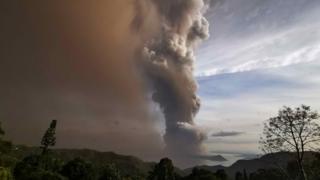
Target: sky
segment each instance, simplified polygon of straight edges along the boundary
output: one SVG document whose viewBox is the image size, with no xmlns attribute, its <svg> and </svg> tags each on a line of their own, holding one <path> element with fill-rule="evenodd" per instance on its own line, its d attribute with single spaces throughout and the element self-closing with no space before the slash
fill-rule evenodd
<svg viewBox="0 0 320 180">
<path fill-rule="evenodd" d="M 256 157 L 261 154 L 258 143 L 262 130 L 264 121 L 271 117 L 276 115 L 278 110 L 284 105 L 294 107 L 303 104 L 310 105 L 315 110 L 320 110 L 320 20 L 320 1 L 312 0 L 221 0 L 212 2 L 212 6 L 207 13 L 210 24 L 210 38 L 198 49 L 195 75 L 199 86 L 199 92 L 202 102 L 202 107 L 196 119 L 196 123 L 208 133 L 205 143 L 209 153 L 224 155 L 228 160 L 223 165 L 229 165 L 238 159 Z M 219 162 L 211 162 L 211 164 L 222 164 Z"/>
<path fill-rule="evenodd" d="M 158 161 L 164 154 L 165 143 L 163 139 L 165 132 L 165 120 L 160 108 L 152 99 L 147 78 L 140 74 L 141 69 L 151 67 L 137 63 L 137 49 L 144 49 L 146 41 L 155 42 L 153 38 L 163 38 L 162 34 L 168 27 L 153 6 L 146 1 L 116 1 L 112 0 L 100 1 L 79 1 L 75 4 L 65 0 L 21 2 L 13 1 L 1 1 L 0 22 L 1 27 L 0 36 L 0 120 L 6 133 L 6 138 L 17 144 L 38 146 L 42 135 L 52 119 L 58 119 L 56 148 L 87 148 L 133 155 L 148 161 Z M 302 104 L 310 105 L 314 109 L 320 111 L 320 27 L 320 0 L 213 0 L 205 15 L 210 24 L 210 38 L 203 42 L 196 51 L 196 60 L 193 74 L 199 87 L 197 92 L 201 99 L 201 108 L 195 119 L 196 128 L 191 120 L 183 123 L 173 124 L 183 128 L 191 136 L 180 136 L 183 138 L 198 135 L 201 142 L 204 138 L 205 153 L 200 159 L 214 159 L 215 155 L 222 155 L 228 160 L 224 162 L 205 162 L 211 165 L 218 164 L 229 165 L 238 159 L 257 157 L 260 153 L 258 142 L 264 120 L 277 114 L 278 109 L 284 105 L 295 106 Z M 187 86 L 191 84 L 190 89 L 194 90 L 192 77 L 188 73 L 191 68 L 189 64 L 183 75 L 173 67 L 174 73 L 161 76 L 163 72 L 156 68 L 148 71 L 162 78 L 173 78 L 174 83 L 169 83 L 174 92 L 187 91 L 185 95 L 189 95 Z M 174 5 L 187 1 L 158 0 L 156 5 L 165 13 L 167 5 L 173 5 L 172 14 L 178 14 L 190 6 L 201 7 L 201 1 L 188 1 L 193 2 L 181 8 Z M 168 19 L 172 18 L 174 23 L 170 24 L 196 29 L 185 31 L 192 32 L 206 27 L 207 23 L 202 19 L 196 21 L 195 26 L 188 24 L 188 18 L 183 17 L 180 23 L 177 18 L 167 15 Z M 178 43 L 172 49 L 189 57 L 190 53 L 180 44 L 180 40 L 168 38 L 167 42 Z M 180 75 L 188 81 L 179 81 Z M 166 97 L 169 102 L 176 97 Z M 161 61 L 158 65 L 167 65 Z M 150 57 L 155 53 L 150 50 Z"/>
</svg>

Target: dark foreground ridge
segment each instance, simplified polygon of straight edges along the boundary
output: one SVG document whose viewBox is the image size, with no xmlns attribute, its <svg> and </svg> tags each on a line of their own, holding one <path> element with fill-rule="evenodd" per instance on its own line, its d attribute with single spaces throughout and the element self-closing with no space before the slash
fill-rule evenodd
<svg viewBox="0 0 320 180">
<path fill-rule="evenodd" d="M 64 162 L 69 162 L 75 159 L 80 158 L 85 161 L 92 163 L 96 167 L 103 167 L 106 163 L 115 165 L 121 172 L 123 176 L 148 177 L 153 170 L 157 166 L 157 162 L 146 162 L 134 156 L 122 155 L 111 152 L 100 152 L 95 150 L 85 149 L 52 149 L 51 152 L 54 157 Z M 278 153 L 268 154 L 256 159 L 246 160 L 239 160 L 230 166 L 226 167 L 220 165 L 214 166 L 206 166 L 208 165 L 198 166 L 182 170 L 176 167 L 174 167 L 175 176 L 180 177 L 192 177 L 195 172 L 195 169 L 202 170 L 213 173 L 221 172 L 225 172 L 229 180 L 234 180 L 236 176 L 235 175 L 240 172 L 243 173 L 244 171 L 249 175 L 263 169 L 263 170 L 274 169 L 287 169 L 288 164 L 294 160 L 294 153 L 280 152 Z M 42 150 L 38 147 L 29 147 L 20 145 L 14 147 L 10 155 L 20 161 L 27 157 L 31 154 L 39 154 Z M 316 152 L 306 152 L 305 161 L 310 162 L 316 159 Z M 206 173 L 205 171 L 198 173 Z"/>
<path fill-rule="evenodd" d="M 106 164 L 106 163 L 110 164 L 114 164 L 117 168 L 121 169 L 125 175 L 140 174 L 144 176 L 148 174 L 152 169 L 156 163 L 152 162 L 145 162 L 138 158 L 133 156 L 125 155 L 120 155 L 116 153 L 112 152 L 102 152 L 94 150 L 86 149 L 52 149 L 51 152 L 53 156 L 65 162 L 68 162 L 76 158 L 80 158 L 86 161 L 90 162 L 96 166 L 102 166 Z M 19 145 L 21 146 L 16 146 L 12 152 L 14 157 L 16 157 L 19 161 L 31 154 L 39 154 L 40 151 L 38 147 L 31 147 L 25 146 Z"/>
</svg>

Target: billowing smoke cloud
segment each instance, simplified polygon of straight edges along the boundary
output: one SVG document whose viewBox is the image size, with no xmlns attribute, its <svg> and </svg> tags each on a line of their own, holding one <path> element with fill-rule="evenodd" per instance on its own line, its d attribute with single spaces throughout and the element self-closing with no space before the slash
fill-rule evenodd
<svg viewBox="0 0 320 180">
<path fill-rule="evenodd" d="M 208 28 L 209 24 L 202 14 L 205 8 L 205 3 L 201 0 L 152 0 L 159 14 L 159 20 L 161 30 L 159 30 L 158 36 L 148 41 L 142 52 L 144 61 L 145 70 L 148 77 L 151 82 L 153 89 L 153 100 L 159 103 L 166 120 L 166 131 L 164 137 L 166 145 L 167 151 L 171 156 L 175 157 L 179 164 L 194 164 L 198 160 L 190 158 L 202 153 L 202 149 L 201 144 L 205 136 L 194 125 L 194 118 L 200 107 L 200 100 L 196 95 L 197 85 L 193 77 L 194 49 L 200 41 L 206 39 L 209 35 Z"/>
<path fill-rule="evenodd" d="M 39 145 L 39 140 L 52 119 L 58 119 L 57 134 L 57 147 L 64 148 L 87 148 L 133 155 L 140 157 L 146 160 L 157 160 L 162 156 L 163 140 L 154 123 L 155 116 L 150 113 L 147 100 L 145 96 L 144 82 L 140 77 L 134 59 L 135 52 L 140 49 L 143 39 L 148 37 L 148 33 L 154 34 L 153 27 L 143 32 L 143 38 L 133 33 L 132 24 L 136 11 L 132 0 L 78 0 L 74 1 L 56 0 L 33 0 L 27 1 L 13 0 L 0 2 L 0 24 L 1 28 L 0 37 L 0 94 L 0 119 L 3 123 L 7 138 L 18 144 Z M 143 21 L 150 26 L 154 21 L 156 29 L 156 18 L 152 15 L 156 11 L 151 11 Z"/>
<path fill-rule="evenodd" d="M 1 67 L 0 65 L 1 95 L 0 108 L 3 112 L 0 116 L 7 132 L 7 137 L 17 143 L 37 145 L 38 141 L 51 119 L 58 119 L 58 147 L 70 147 L 75 148 L 84 147 L 135 155 L 150 160 L 156 160 L 162 156 L 163 143 L 154 122 L 155 116 L 150 110 L 148 95 L 152 94 L 152 101 L 159 104 L 166 120 L 166 131 L 164 137 L 167 152 L 180 165 L 190 165 L 196 162 L 190 158 L 201 153 L 201 143 L 205 136 L 195 127 L 193 119 L 200 107 L 200 101 L 196 95 L 197 85 L 193 78 L 194 49 L 199 42 L 208 36 L 208 24 L 202 14 L 206 8 L 203 0 L 95 0 L 91 1 L 83 0 L 73 1 L 57 0 L 51 1 L 31 0 L 27 2 L 13 0 L 1 2 L 2 8 L 0 22 L 2 29 L 1 34 L 0 51 Z"/>
</svg>

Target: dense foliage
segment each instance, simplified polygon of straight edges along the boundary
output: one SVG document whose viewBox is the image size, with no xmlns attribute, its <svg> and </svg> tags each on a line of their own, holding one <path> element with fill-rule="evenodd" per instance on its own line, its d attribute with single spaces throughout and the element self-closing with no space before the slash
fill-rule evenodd
<svg viewBox="0 0 320 180">
<path fill-rule="evenodd" d="M 301 180 L 301 168 L 297 160 L 288 163 L 286 167 L 276 168 L 260 169 L 254 172 L 249 172 L 245 169 L 230 175 L 230 172 L 223 169 L 213 171 L 202 168 L 193 168 L 192 172 L 188 174 L 181 173 L 183 172 L 175 168 L 173 162 L 168 158 L 161 159 L 159 163 L 146 163 L 136 158 L 129 156 L 122 156 L 112 153 L 104 153 L 88 150 L 53 150 L 49 148 L 55 146 L 56 140 L 55 133 L 57 121 L 53 120 L 42 138 L 40 148 L 27 148 L 23 146 L 14 146 L 11 142 L 4 140 L 5 133 L 0 124 L 0 180 L 294 180 Z M 280 111 L 279 117 L 271 118 L 267 128 L 278 127 L 286 128 L 280 123 L 286 123 L 285 118 L 291 118 L 293 127 L 297 127 L 301 126 L 311 131 L 308 135 L 318 135 L 319 132 L 312 131 L 319 127 L 311 122 L 319 115 L 315 112 L 311 112 L 309 107 L 303 106 L 299 109 L 293 110 L 288 108 Z M 306 161 L 301 159 L 304 170 L 309 180 L 320 180 L 320 153 L 314 152 L 313 159 Z M 267 143 L 273 143 L 271 147 L 285 143 L 287 141 L 275 136 L 267 136 Z M 296 122 L 293 118 L 305 118 L 306 120 L 300 120 Z M 274 132 L 280 133 L 279 130 Z M 289 137 L 289 135 L 281 137 Z"/>
<path fill-rule="evenodd" d="M 64 165 L 64 166 L 62 169 L 61 174 L 68 178 L 70 180 L 92 180 L 96 179 L 95 174 L 95 170 L 93 166 L 90 162 L 87 162 L 79 158 L 77 158 L 73 160 Z"/>
<path fill-rule="evenodd" d="M 167 158 L 165 158 L 160 160 L 159 164 L 157 164 L 154 168 L 154 169 L 150 174 L 148 178 L 148 180 L 174 180 L 176 179 L 174 169 L 174 167 L 171 160 Z"/>
<path fill-rule="evenodd" d="M 210 171 L 204 169 L 194 168 L 192 172 L 189 176 L 187 176 L 182 180 L 227 180 L 227 176 L 225 172 L 223 170 L 219 170 L 215 173 L 213 173 Z"/>
</svg>

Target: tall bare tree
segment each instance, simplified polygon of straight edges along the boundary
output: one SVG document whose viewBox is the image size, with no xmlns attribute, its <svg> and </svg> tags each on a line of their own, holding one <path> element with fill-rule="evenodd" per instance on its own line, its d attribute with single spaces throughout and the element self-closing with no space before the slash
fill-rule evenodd
<svg viewBox="0 0 320 180">
<path fill-rule="evenodd" d="M 304 157 L 306 151 L 313 150 L 318 147 L 320 140 L 320 134 L 319 115 L 316 111 L 312 111 L 310 106 L 302 105 L 300 107 L 292 108 L 286 106 L 279 110 L 278 115 L 269 119 L 264 125 L 263 134 L 261 138 L 260 144 L 263 151 L 267 153 L 284 151 L 285 152 L 293 152 L 297 155 L 295 157 L 299 168 L 299 179 L 304 180 L 308 179 L 304 169 Z"/>
</svg>

